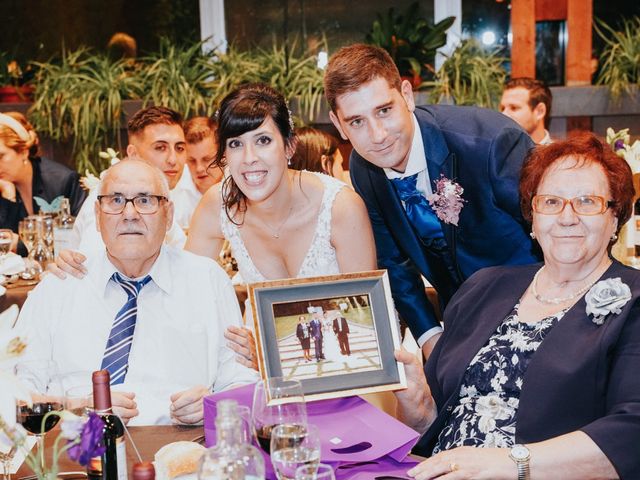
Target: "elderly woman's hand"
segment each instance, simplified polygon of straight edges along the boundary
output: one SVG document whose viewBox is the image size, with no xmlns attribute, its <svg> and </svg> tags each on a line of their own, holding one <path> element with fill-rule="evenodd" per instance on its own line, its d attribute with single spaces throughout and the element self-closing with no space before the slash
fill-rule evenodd
<svg viewBox="0 0 640 480">
<path fill-rule="evenodd" d="M 459 447 L 454 449 L 439 453 L 415 466 L 406 473 L 412 477 L 419 480 L 435 479 L 442 480 L 463 480 L 467 479 L 482 480 L 512 480 L 517 478 L 517 468 L 515 462 L 509 458 L 509 450 L 505 448 L 491 448 Z"/>
<path fill-rule="evenodd" d="M 11 181 L 0 179 L 0 196 L 10 201 L 15 202 L 16 200 L 16 191 L 15 184 Z"/>
<path fill-rule="evenodd" d="M 225 338 L 229 341 L 226 345 L 233 350 L 237 354 L 236 361 L 241 364 L 258 371 L 258 365 L 255 340 L 252 331 L 244 327 L 229 326 L 224 334 Z"/>
<path fill-rule="evenodd" d="M 436 408 L 421 365 L 416 355 L 403 349 L 394 351 L 395 359 L 404 364 L 407 381 L 407 389 L 394 392 L 398 402 L 397 407 L 397 415 L 398 419 L 418 432 L 423 433 L 427 430 L 437 415 Z"/>
</svg>

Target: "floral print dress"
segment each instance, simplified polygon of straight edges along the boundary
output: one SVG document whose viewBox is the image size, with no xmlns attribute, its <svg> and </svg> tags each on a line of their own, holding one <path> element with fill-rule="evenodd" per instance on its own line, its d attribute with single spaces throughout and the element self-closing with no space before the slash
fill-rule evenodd
<svg viewBox="0 0 640 480">
<path fill-rule="evenodd" d="M 531 359 L 546 335 L 565 313 L 566 309 L 532 324 L 518 321 L 518 304 L 498 327 L 485 346 L 480 349 L 467 368 L 460 391 L 458 404 L 453 410 L 439 437 L 433 453 L 461 446 L 510 448 L 515 444 L 516 416 L 524 375 Z"/>
</svg>

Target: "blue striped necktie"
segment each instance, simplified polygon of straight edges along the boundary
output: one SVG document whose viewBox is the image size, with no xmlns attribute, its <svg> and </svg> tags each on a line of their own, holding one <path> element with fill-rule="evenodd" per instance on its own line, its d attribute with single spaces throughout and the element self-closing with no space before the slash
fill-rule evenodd
<svg viewBox="0 0 640 480">
<path fill-rule="evenodd" d="M 128 370 L 128 359 L 133 339 L 136 324 L 137 314 L 137 298 L 141 289 L 152 279 L 149 275 L 138 281 L 126 279 L 117 272 L 113 274 L 112 279 L 121 286 L 127 295 L 127 300 L 125 304 L 116 315 L 107 343 L 102 363 L 101 368 L 109 371 L 110 375 L 110 384 L 114 385 L 123 383 Z"/>
<path fill-rule="evenodd" d="M 426 198 L 417 188 L 417 181 L 418 173 L 414 175 L 402 178 L 396 178 L 391 180 L 400 198 L 404 203 L 406 213 L 409 220 L 420 236 L 423 240 L 434 239 L 443 239 L 444 235 L 441 224 Z"/>
</svg>

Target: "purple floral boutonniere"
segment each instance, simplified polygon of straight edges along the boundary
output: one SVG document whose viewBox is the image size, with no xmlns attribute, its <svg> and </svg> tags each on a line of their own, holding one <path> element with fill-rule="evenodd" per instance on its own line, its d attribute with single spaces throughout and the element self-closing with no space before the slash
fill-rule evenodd
<svg viewBox="0 0 640 480">
<path fill-rule="evenodd" d="M 622 282 L 620 278 L 611 278 L 597 282 L 585 295 L 586 307 L 586 313 L 593 316 L 592 321 L 597 325 L 602 325 L 606 319 L 611 314 L 620 314 L 623 306 L 628 303 L 632 296 L 629 286 Z"/>
<path fill-rule="evenodd" d="M 462 197 L 464 190 L 459 184 L 441 175 L 441 176 L 435 183 L 436 188 L 434 193 L 427 196 L 427 200 L 439 219 L 443 222 L 457 226 L 459 219 L 459 215 L 465 201 Z"/>
</svg>

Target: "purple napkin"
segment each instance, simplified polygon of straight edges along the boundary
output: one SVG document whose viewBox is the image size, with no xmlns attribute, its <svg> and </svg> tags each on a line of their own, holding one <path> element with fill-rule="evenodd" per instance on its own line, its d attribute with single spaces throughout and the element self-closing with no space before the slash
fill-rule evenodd
<svg viewBox="0 0 640 480">
<path fill-rule="evenodd" d="M 339 478 L 366 478 L 352 476 L 357 472 L 365 471 L 367 467 L 378 473 L 385 472 L 390 468 L 394 471 L 410 468 L 416 462 L 405 464 L 401 463 L 419 438 L 419 434 L 402 423 L 373 406 L 359 397 L 349 397 L 337 399 L 307 402 L 309 422 L 318 426 L 320 435 L 322 452 L 321 461 L 332 464 L 336 468 L 348 463 L 369 462 L 376 461 L 375 464 L 362 465 L 352 469 L 344 469 L 344 476 L 338 468 Z M 215 445 L 215 430 L 216 402 L 223 399 L 234 399 L 241 405 L 252 406 L 254 384 L 241 387 L 214 394 L 204 398 L 204 418 L 205 440 L 207 446 Z M 268 475 L 273 472 L 269 457 L 265 454 Z"/>
</svg>

